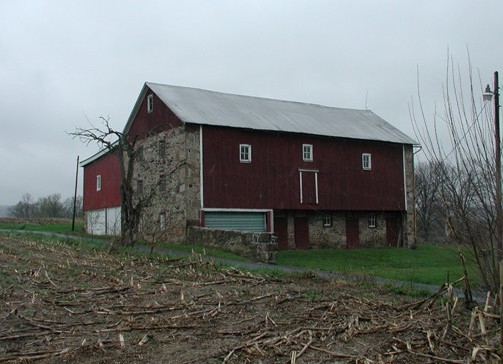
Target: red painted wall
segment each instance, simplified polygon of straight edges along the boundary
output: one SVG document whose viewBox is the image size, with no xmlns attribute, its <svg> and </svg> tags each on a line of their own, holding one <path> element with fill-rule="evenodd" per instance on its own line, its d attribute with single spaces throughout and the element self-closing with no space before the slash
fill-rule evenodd
<svg viewBox="0 0 503 364">
<path fill-rule="evenodd" d="M 170 129 L 182 125 L 182 123 L 176 115 L 149 89 L 148 89 L 143 99 L 128 133 L 129 136 L 137 136 L 140 138 L 144 138 L 146 133 L 156 133 Z M 153 111 L 149 113 L 147 111 L 147 96 L 153 93 L 154 103 Z"/>
<path fill-rule="evenodd" d="M 396 211 L 405 209 L 404 198 L 403 155 L 402 145 L 389 143 L 330 138 L 282 133 L 278 133 L 205 126 L 203 131 L 204 207 L 235 208 L 309 209 L 322 210 L 375 211 Z M 301 204 L 299 190 L 300 186 L 299 169 L 318 169 L 318 204 Z M 252 163 L 239 163 L 239 144 L 250 144 L 252 148 Z M 313 144 L 314 162 L 303 162 L 302 157 L 302 144 Z M 361 153 L 372 153 L 372 171 L 362 170 Z M 303 177 L 306 182 L 312 179 Z"/>
<path fill-rule="evenodd" d="M 121 202 L 120 191 L 120 175 L 118 157 L 114 154 L 108 154 L 87 165 L 84 168 L 84 181 L 83 188 L 84 192 L 83 203 L 83 211 L 92 210 L 110 207 L 120 206 Z M 96 176 L 101 174 L 101 191 L 96 191 Z"/>
</svg>

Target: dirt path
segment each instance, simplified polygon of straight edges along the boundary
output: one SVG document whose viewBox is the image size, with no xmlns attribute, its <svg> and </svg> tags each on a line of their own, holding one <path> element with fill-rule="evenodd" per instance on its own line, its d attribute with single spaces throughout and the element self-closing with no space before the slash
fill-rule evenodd
<svg viewBox="0 0 503 364">
<path fill-rule="evenodd" d="M 472 312 L 465 310 L 462 304 L 449 295 L 413 302 L 404 297 L 339 280 L 299 279 L 274 279 L 243 273 L 234 269 L 223 270 L 196 257 L 179 259 L 138 257 L 120 257 L 63 244 L 34 242 L 28 238 L 0 236 L 0 361 L 38 360 L 42 362 L 97 363 L 293 363 L 386 362 L 421 363 L 429 361 L 459 363 L 474 355 L 475 362 L 482 362 L 489 357 L 499 338 L 496 320 L 490 310 L 477 311 L 471 326 Z"/>
</svg>

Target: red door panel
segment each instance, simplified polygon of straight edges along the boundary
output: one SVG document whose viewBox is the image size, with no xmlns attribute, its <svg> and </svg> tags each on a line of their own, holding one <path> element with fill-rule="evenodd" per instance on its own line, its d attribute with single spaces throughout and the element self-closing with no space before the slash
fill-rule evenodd
<svg viewBox="0 0 503 364">
<path fill-rule="evenodd" d="M 355 248 L 359 247 L 359 219 L 356 217 L 347 217 L 346 220 L 346 231 L 347 247 L 350 248 Z"/>
<path fill-rule="evenodd" d="M 288 240 L 287 217 L 285 216 L 275 216 L 274 219 L 274 227 L 275 233 L 277 237 L 278 249 L 280 250 L 284 250 L 288 249 Z"/>
<path fill-rule="evenodd" d="M 386 230 L 387 242 L 388 246 L 395 247 L 399 246 L 399 225 L 398 218 L 396 217 L 387 217 L 386 220 Z"/>
<path fill-rule="evenodd" d="M 299 173 L 301 173 L 302 185 L 302 204 L 317 204 L 316 193 L 316 178 L 314 172 L 309 172 L 303 171 Z"/>
<path fill-rule="evenodd" d="M 295 245 L 296 249 L 307 249 L 309 244 L 309 233 L 308 220 L 307 215 L 303 216 L 294 216 L 294 223 Z"/>
</svg>

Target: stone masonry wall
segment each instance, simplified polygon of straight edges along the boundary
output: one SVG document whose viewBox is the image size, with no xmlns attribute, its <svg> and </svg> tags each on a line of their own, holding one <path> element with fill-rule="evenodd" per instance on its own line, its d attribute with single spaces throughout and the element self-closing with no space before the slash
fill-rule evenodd
<svg viewBox="0 0 503 364">
<path fill-rule="evenodd" d="M 161 229 L 161 220 L 164 222 L 166 233 L 163 239 L 172 242 L 185 242 L 185 232 L 188 219 L 197 220 L 198 214 L 193 207 L 198 204 L 199 192 L 199 176 L 198 135 L 191 128 L 188 133 L 185 125 L 170 130 L 152 135 L 140 142 L 139 146 L 143 151 L 136 164 L 133 187 L 138 198 L 143 198 L 146 202 L 141 219 L 140 229 L 157 230 Z M 187 206 L 191 207 L 187 215 Z"/>
<path fill-rule="evenodd" d="M 416 226 L 415 203 L 415 178 L 414 163 L 413 146 L 405 146 L 404 152 L 405 156 L 405 180 L 407 208 L 407 212 L 404 215 L 403 228 L 404 226 L 404 246 L 412 248 L 416 247 Z"/>
<path fill-rule="evenodd" d="M 218 230 L 191 226 L 187 227 L 187 242 L 190 244 L 215 247 L 227 250 L 242 256 L 248 257 L 266 263 L 276 263 L 276 256 L 278 247 L 272 233 L 259 233 Z"/>
<path fill-rule="evenodd" d="M 346 213 L 332 213 L 332 226 L 324 226 L 324 213 L 317 212 L 309 213 L 309 225 L 310 247 L 317 248 L 347 248 L 346 231 Z M 359 227 L 359 236 L 360 242 L 359 247 L 380 247 L 387 246 L 386 225 L 386 215 L 383 213 L 376 213 L 376 227 L 368 227 L 368 221 L 369 213 L 358 213 Z"/>
</svg>

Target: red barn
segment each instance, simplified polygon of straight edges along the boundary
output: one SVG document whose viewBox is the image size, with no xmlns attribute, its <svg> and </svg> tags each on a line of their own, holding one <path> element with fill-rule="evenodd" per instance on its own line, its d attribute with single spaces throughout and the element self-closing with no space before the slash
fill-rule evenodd
<svg viewBox="0 0 503 364">
<path fill-rule="evenodd" d="M 120 209 L 121 207 L 119 162 L 116 154 L 104 151 L 102 151 L 80 163 L 84 168 L 83 199 L 83 209 L 85 212 L 85 224 L 86 232 L 97 235 L 118 235 L 120 232 Z"/>
<path fill-rule="evenodd" d="M 187 226 L 196 225 L 214 229 L 276 233 L 280 249 L 319 247 L 398 246 L 414 244 L 413 191 L 413 140 L 369 110 L 357 110 L 228 94 L 191 88 L 145 83 L 125 128 L 125 134 L 139 138 L 142 158 L 136 163 L 135 186 L 139 198 L 147 193 L 155 195 L 145 212 L 145 217 L 170 229 L 172 237 L 181 241 L 185 240 Z M 117 206 L 116 197 L 101 198 L 96 188 L 85 187 L 84 207 L 87 212 Z M 95 183 L 99 172 L 104 183 L 100 162 L 113 166 L 113 157 L 95 158 L 85 166 L 86 186 Z"/>
</svg>

